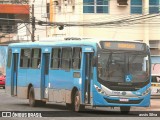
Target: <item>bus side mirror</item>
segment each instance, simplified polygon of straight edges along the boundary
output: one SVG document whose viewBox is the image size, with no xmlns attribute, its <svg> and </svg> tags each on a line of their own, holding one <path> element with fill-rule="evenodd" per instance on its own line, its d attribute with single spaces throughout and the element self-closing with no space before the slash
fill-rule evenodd
<svg viewBox="0 0 160 120">
<path fill-rule="evenodd" d="M 92 65 L 94 68 L 97 64 L 97 57 L 95 56 L 93 56 L 92 61 Z"/>
</svg>

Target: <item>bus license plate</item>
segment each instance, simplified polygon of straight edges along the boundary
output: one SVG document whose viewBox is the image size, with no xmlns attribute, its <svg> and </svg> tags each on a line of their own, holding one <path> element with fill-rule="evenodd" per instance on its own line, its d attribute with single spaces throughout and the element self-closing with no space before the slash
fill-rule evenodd
<svg viewBox="0 0 160 120">
<path fill-rule="evenodd" d="M 120 99 L 119 100 L 119 101 L 124 102 L 128 102 L 130 100 L 126 98 L 122 98 Z"/>
</svg>

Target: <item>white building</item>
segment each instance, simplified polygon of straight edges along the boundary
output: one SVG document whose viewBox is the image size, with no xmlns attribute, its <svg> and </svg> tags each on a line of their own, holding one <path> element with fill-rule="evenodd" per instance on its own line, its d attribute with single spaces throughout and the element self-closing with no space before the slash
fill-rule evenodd
<svg viewBox="0 0 160 120">
<path fill-rule="evenodd" d="M 47 22 L 49 21 L 49 6 L 50 8 L 49 4 L 50 0 L 30 0 L 30 3 L 29 3 L 32 8 L 32 5 L 34 5 L 34 15 L 36 19 L 35 21 L 38 22 L 39 20 Z M 35 33 L 35 40 L 39 40 L 41 38 L 48 37 L 48 31 L 49 33 L 48 28 L 49 27 L 43 26 L 39 26 L 41 25 L 36 24 Z M 33 15 L 31 14 L 30 14 L 31 16 Z M 31 12 L 32 14 L 32 11 Z"/>
<path fill-rule="evenodd" d="M 61 22 L 65 24 L 67 23 L 71 24 L 72 23 L 77 26 L 65 26 L 63 30 L 59 30 L 59 26 L 54 26 L 50 27 L 50 31 L 49 36 L 74 36 L 104 38 L 108 39 L 125 40 L 137 40 L 142 41 L 150 45 L 151 49 L 152 56 L 152 60 L 153 64 L 160 63 L 160 21 L 160 0 L 50 0 L 50 22 Z M 86 25 L 93 23 L 91 27 Z M 160 70 L 158 72 L 160 75 Z M 79 25 L 84 25 L 82 26 L 78 26 Z"/>
</svg>

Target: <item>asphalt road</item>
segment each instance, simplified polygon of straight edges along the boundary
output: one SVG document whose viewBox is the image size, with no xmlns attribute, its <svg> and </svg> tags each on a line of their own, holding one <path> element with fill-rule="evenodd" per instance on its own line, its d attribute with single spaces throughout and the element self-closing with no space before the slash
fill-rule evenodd
<svg viewBox="0 0 160 120">
<path fill-rule="evenodd" d="M 43 116 L 48 116 L 47 119 L 67 119 L 73 118 L 77 120 L 81 120 L 83 118 L 90 119 L 92 120 L 97 118 L 101 120 L 107 117 L 109 120 L 123 118 L 129 118 L 133 119 L 137 117 L 141 119 L 140 114 L 142 114 L 145 118 L 146 119 L 151 118 L 151 114 L 152 115 L 157 118 L 156 115 L 155 111 L 160 111 L 160 99 L 158 98 L 151 99 L 151 106 L 146 108 L 134 107 L 131 108 L 131 111 L 136 111 L 135 113 L 133 112 L 127 115 L 122 115 L 120 112 L 119 108 L 113 108 L 115 109 L 108 107 L 100 107 L 94 108 L 88 107 L 87 106 L 86 111 L 80 113 L 76 113 L 67 109 L 65 105 L 65 104 L 47 103 L 46 106 L 40 107 L 30 107 L 28 104 L 28 100 L 24 99 L 20 99 L 15 97 L 12 97 L 6 93 L 4 89 L 0 88 L 0 109 L 1 113 L 0 114 L 2 114 L 2 112 L 11 111 L 12 116 L 16 117 L 14 118 L 2 118 L 5 119 L 17 119 L 17 116 L 15 115 L 21 115 L 19 116 L 24 117 L 20 119 L 25 119 L 25 114 L 28 118 L 28 114 L 31 118 L 30 119 L 38 120 L 41 118 L 33 118 L 33 116 L 41 117 L 41 115 L 43 119 L 45 119 L 47 118 Z M 13 112 L 17 113 L 13 115 Z M 1 120 L 2 117 L 0 117 L 0 120 Z M 136 112 L 139 111 L 138 113 Z"/>
</svg>

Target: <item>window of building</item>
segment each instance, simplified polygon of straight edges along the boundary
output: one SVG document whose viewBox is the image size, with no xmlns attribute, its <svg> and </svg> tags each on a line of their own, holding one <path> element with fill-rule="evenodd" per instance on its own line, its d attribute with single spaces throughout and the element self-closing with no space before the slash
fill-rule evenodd
<svg viewBox="0 0 160 120">
<path fill-rule="evenodd" d="M 61 49 L 59 48 L 54 48 L 52 49 L 51 62 L 51 68 L 55 69 L 60 68 L 61 58 Z"/>
<path fill-rule="evenodd" d="M 41 49 L 35 48 L 36 49 L 32 49 L 31 60 L 31 68 L 36 68 L 34 69 L 38 68 L 39 68 L 39 67 L 41 63 L 40 64 L 41 60 Z"/>
<path fill-rule="evenodd" d="M 131 14 L 142 14 L 142 0 L 131 0 Z"/>
<path fill-rule="evenodd" d="M 31 50 L 29 49 L 23 49 L 21 50 L 20 63 L 20 67 L 25 67 L 26 68 L 30 66 L 30 62 Z"/>
<path fill-rule="evenodd" d="M 2 32 L 2 26 L 0 26 L 0 32 Z"/>
<path fill-rule="evenodd" d="M 83 0 L 83 13 L 108 13 L 108 8 L 109 4 L 108 6 L 108 0 Z"/>
<path fill-rule="evenodd" d="M 62 69 L 63 69 L 67 70 L 71 68 L 72 52 L 72 48 L 63 48 L 62 51 Z"/>
<path fill-rule="evenodd" d="M 150 40 L 149 42 L 151 55 L 156 56 L 154 55 L 158 55 L 159 57 L 160 53 L 160 48 L 159 50 L 160 46 L 160 40 Z"/>
<path fill-rule="evenodd" d="M 73 69 L 80 69 L 81 63 L 81 57 L 82 55 L 81 48 L 74 48 L 73 50 L 73 54 L 72 63 Z"/>
<path fill-rule="evenodd" d="M 8 25 L 7 27 L 6 25 L 6 32 L 8 33 L 12 33 L 12 26 Z"/>
<path fill-rule="evenodd" d="M 10 48 L 8 51 L 8 56 L 7 67 L 10 68 L 11 64 L 12 52 L 12 50 Z"/>
<path fill-rule="evenodd" d="M 149 12 L 150 14 L 159 13 L 160 9 L 160 0 L 149 0 Z"/>
</svg>

